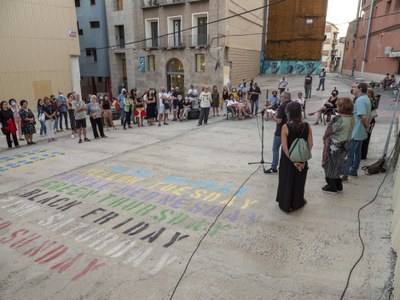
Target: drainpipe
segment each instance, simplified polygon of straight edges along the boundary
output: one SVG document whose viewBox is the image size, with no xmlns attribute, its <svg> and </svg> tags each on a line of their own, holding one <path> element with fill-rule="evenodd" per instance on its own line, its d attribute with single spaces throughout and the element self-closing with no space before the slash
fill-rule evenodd
<svg viewBox="0 0 400 300">
<path fill-rule="evenodd" d="M 265 6 L 263 10 L 263 24 L 262 33 L 261 50 L 261 54 L 260 73 L 261 75 L 263 71 L 263 67 L 265 59 L 265 50 L 266 42 L 267 24 L 267 17 L 269 13 L 269 0 L 265 0 L 264 4 Z"/>
<path fill-rule="evenodd" d="M 374 4 L 374 0 L 371 0 L 370 9 L 370 13 L 368 25 L 365 41 L 364 48 L 362 64 L 361 69 L 361 77 L 363 77 L 364 67 L 365 63 L 367 60 L 367 54 L 369 39 L 370 31 L 371 27 L 372 19 Z"/>
</svg>

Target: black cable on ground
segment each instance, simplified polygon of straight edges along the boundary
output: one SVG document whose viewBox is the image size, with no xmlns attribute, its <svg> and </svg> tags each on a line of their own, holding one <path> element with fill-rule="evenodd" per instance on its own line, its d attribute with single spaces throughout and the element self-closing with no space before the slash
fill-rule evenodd
<svg viewBox="0 0 400 300">
<path fill-rule="evenodd" d="M 180 277 L 170 297 L 170 300 L 172 300 L 174 296 L 176 291 L 180 284 L 183 278 L 186 273 L 191 262 L 194 256 L 200 247 L 203 241 L 214 226 L 226 208 L 232 201 L 237 194 L 241 189 L 250 179 L 261 167 L 261 164 L 255 171 L 250 174 L 233 195 L 229 201 L 224 205 L 222 209 L 216 217 L 212 224 L 211 224 L 207 230 L 203 235 L 199 241 L 196 247 L 190 256 L 188 261 L 183 272 Z"/>
<path fill-rule="evenodd" d="M 344 297 L 348 288 L 352 274 L 355 268 L 364 256 L 365 246 L 363 239 L 361 235 L 361 223 L 360 214 L 362 210 L 370 205 L 374 202 L 375 202 L 380 191 L 387 178 L 387 177 L 392 166 L 392 157 L 395 147 L 392 150 L 388 160 L 390 159 L 390 163 L 386 171 L 386 173 L 373 198 L 371 201 L 364 205 L 359 209 L 357 214 L 358 216 L 358 233 L 360 241 L 361 241 L 362 249 L 360 256 L 354 264 L 349 272 L 345 288 L 344 289 L 340 298 L 340 300 L 344 299 Z"/>
</svg>

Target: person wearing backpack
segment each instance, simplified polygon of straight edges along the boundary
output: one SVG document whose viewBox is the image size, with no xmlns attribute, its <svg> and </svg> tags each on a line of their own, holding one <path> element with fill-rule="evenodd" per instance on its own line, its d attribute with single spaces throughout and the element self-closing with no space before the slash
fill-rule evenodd
<svg viewBox="0 0 400 300">
<path fill-rule="evenodd" d="M 282 142 L 279 175 L 279 181 L 276 200 L 279 204 L 280 209 L 288 213 L 304 206 L 307 202 L 304 198 L 304 192 L 308 168 L 308 164 L 307 160 L 311 157 L 311 151 L 313 144 L 312 131 L 310 125 L 302 119 L 301 104 L 294 102 L 289 102 L 286 107 L 286 113 L 289 121 L 282 127 L 281 140 Z M 294 156 L 298 157 L 305 156 L 305 159 L 294 158 Z M 298 146 L 306 146 L 306 149 Z"/>
<path fill-rule="evenodd" d="M 354 106 L 353 102 L 349 97 L 338 98 L 337 104 L 339 115 L 334 116 L 328 126 L 323 137 L 323 143 L 324 145 L 322 157 L 322 166 L 325 171 L 325 179 L 327 184 L 321 190 L 326 193 L 335 193 L 343 191 L 342 179 L 339 177 L 343 174 L 345 165 L 345 159 L 348 153 L 354 122 L 353 112 Z"/>
</svg>

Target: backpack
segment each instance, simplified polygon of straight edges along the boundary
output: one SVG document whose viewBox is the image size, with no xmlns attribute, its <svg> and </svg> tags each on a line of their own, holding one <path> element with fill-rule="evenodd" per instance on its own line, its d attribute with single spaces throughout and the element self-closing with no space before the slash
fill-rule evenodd
<svg viewBox="0 0 400 300">
<path fill-rule="evenodd" d="M 116 99 L 115 103 L 114 107 L 115 105 L 115 110 L 118 111 L 120 111 L 121 110 L 119 101 L 117 100 Z"/>
<path fill-rule="evenodd" d="M 291 145 L 289 151 L 289 157 L 292 162 L 305 162 L 311 159 L 312 155 L 310 150 L 309 149 L 307 142 L 304 138 L 301 137 L 304 131 L 304 126 L 302 130 L 302 131 L 298 138 L 295 139 Z"/>
</svg>

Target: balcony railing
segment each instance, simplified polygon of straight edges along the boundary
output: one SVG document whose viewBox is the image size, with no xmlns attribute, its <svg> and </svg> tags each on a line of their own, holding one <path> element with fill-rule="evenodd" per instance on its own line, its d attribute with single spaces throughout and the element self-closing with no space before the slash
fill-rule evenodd
<svg viewBox="0 0 400 300">
<path fill-rule="evenodd" d="M 162 5 L 168 5 L 183 4 L 187 1 L 185 0 L 159 0 L 161 6 Z"/>
<path fill-rule="evenodd" d="M 210 41 L 210 35 L 208 34 L 202 34 L 198 35 L 189 35 L 188 38 L 188 43 L 189 47 L 197 47 L 201 48 L 203 47 L 207 47 Z"/>
<path fill-rule="evenodd" d="M 195 35 L 181 36 L 170 34 L 171 35 L 154 38 L 147 39 L 144 43 L 136 44 L 136 48 L 141 48 L 149 50 L 152 49 L 183 49 L 187 47 L 194 48 L 204 48 L 208 46 L 210 41 L 210 37 L 208 34 L 200 35 Z"/>
<path fill-rule="evenodd" d="M 160 38 L 156 37 L 152 38 L 150 38 L 145 41 L 145 48 L 148 49 L 158 49 L 160 46 Z"/>
<path fill-rule="evenodd" d="M 123 38 L 118 38 L 117 36 L 116 41 L 116 46 L 120 48 L 125 48 L 125 39 Z"/>
<path fill-rule="evenodd" d="M 142 8 L 147 8 L 158 7 L 159 5 L 159 0 L 142 0 Z"/>
</svg>

